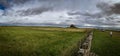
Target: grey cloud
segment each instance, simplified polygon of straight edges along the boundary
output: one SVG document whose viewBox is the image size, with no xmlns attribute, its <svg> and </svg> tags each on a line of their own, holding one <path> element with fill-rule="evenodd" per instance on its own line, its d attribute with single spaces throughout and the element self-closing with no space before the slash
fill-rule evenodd
<svg viewBox="0 0 120 56">
<path fill-rule="evenodd" d="M 18 10 L 16 13 L 17 13 L 17 12 L 21 14 L 19 15 L 23 15 L 25 16 L 28 15 L 26 16 L 31 15 L 33 14 L 34 15 L 41 13 L 40 14 L 44 11 L 44 12 L 47 11 L 51 10 L 51 9 L 55 11 L 59 11 L 60 9 L 60 11 L 67 10 L 80 10 L 78 9 L 79 7 L 78 8 L 79 3 L 77 3 L 81 0 L 11 0 L 11 2 L 8 2 L 8 0 L 1 0 L 0 2 L 4 4 L 5 4 L 6 7 L 13 10 L 12 11 L 14 11 L 14 10 L 15 9 L 19 7 L 19 9 L 22 9 L 20 7 L 23 6 L 25 8 L 26 7 L 26 9 L 22 10 Z M 32 5 L 31 8 L 27 8 L 27 6 L 28 6 L 32 4 L 36 6 L 38 6 L 38 8 L 34 8 L 34 6 L 32 9 Z M 5 10 L 5 15 L 7 15 L 7 13 L 10 13 L 6 11 Z M 14 9 L 13 9 L 13 7 L 14 7 Z"/>
<path fill-rule="evenodd" d="M 30 0 L 0 0 L 0 4 L 1 4 L 7 8 L 9 8 L 14 4 L 23 4 L 28 1 Z"/>
<path fill-rule="evenodd" d="M 97 4 L 97 7 L 101 9 L 102 13 L 107 14 L 105 15 L 109 16 L 113 14 L 120 14 L 120 3 L 111 4 L 102 2 L 102 3 Z"/>
<path fill-rule="evenodd" d="M 97 9 L 98 7 L 102 12 L 106 14 L 107 12 L 107 14 L 111 13 L 111 9 L 112 11 L 111 6 L 113 6 L 108 3 L 102 2 L 101 2 L 96 5 Z"/>
<path fill-rule="evenodd" d="M 79 11 L 75 12 L 68 12 L 67 14 L 71 16 L 77 15 L 82 16 L 95 18 L 99 18 L 103 17 L 104 14 L 102 13 L 97 13 L 93 14 L 90 12 L 85 12 L 83 13 Z"/>
<path fill-rule="evenodd" d="M 28 1 L 31 1 L 29 0 L 11 0 L 12 3 L 19 4 L 23 4 Z"/>
<path fill-rule="evenodd" d="M 22 23 L 23 21 L 23 23 L 28 21 L 28 23 L 33 23 L 31 22 L 35 23 L 34 22 L 40 23 L 38 20 L 37 22 L 35 18 L 39 19 L 44 24 L 48 25 L 61 24 L 61 25 L 74 23 L 78 25 L 90 24 L 93 25 L 116 25 L 120 23 L 120 21 L 119 21 L 115 19 L 119 19 L 119 16 L 118 18 L 114 18 L 117 16 L 112 16 L 110 15 L 116 14 L 120 14 L 120 5 L 119 3 L 111 4 L 103 2 L 101 2 L 97 4 L 98 0 L 90 0 L 92 1 L 87 0 L 11 0 L 11 2 L 9 2 L 6 0 L 0 0 L 0 4 L 1 4 L 8 8 L 7 9 L 5 12 L 6 18 L 8 17 L 6 16 L 13 17 L 9 19 L 13 19 L 8 23 L 14 22 L 18 22 Z M 47 21 L 47 19 L 52 20 L 57 20 L 53 22 L 54 21 Z M 51 12 L 50 14 L 48 11 L 52 11 L 56 13 L 55 14 Z M 28 20 L 24 19 L 21 18 L 25 18 L 24 17 L 28 18 Z M 18 19 L 20 20 L 14 20 L 13 18 Z M 41 14 L 45 12 L 47 12 L 49 13 Z M 28 16 L 30 15 L 33 15 L 33 17 Z M 62 14 L 63 13 L 59 14 L 60 13 L 60 12 L 65 12 Z M 46 19 L 46 21 L 41 19 L 45 19 L 44 18 Z M 84 12 L 87 10 L 88 10 L 88 12 Z M 58 12 L 59 15 L 57 15 L 57 11 Z M 17 18 L 16 15 L 19 15 Z M 65 14 L 67 11 L 67 15 Z M 105 18 L 105 20 L 103 19 L 101 18 Z M 46 16 L 49 15 L 49 17 Z M 87 2 L 89 1 L 89 3 Z M 42 17 L 43 15 L 44 17 Z M 8 21 L 7 19 L 6 21 Z M 40 18 L 37 18 L 38 17 Z M 29 20 L 30 19 L 32 20 Z"/>
<path fill-rule="evenodd" d="M 76 12 L 69 12 L 66 14 L 71 15 L 81 15 L 82 13 L 78 11 Z"/>
<path fill-rule="evenodd" d="M 97 4 L 96 7 L 100 9 L 100 12 L 94 13 L 89 12 L 85 13 L 87 12 L 81 13 L 80 11 L 74 12 L 68 12 L 68 15 L 77 15 L 88 16 L 93 18 L 97 18 L 108 17 L 114 14 L 120 14 L 120 3 L 111 4 L 103 2 L 101 2 Z"/>
<path fill-rule="evenodd" d="M 6 7 L 6 8 L 10 6 L 9 2 L 6 0 L 0 0 L 0 4 L 1 4 Z"/>
<path fill-rule="evenodd" d="M 39 8 L 35 8 L 24 10 L 17 11 L 18 14 L 19 12 L 21 16 L 26 16 L 33 15 L 42 14 L 40 13 L 46 12 L 52 10 L 52 8 L 49 8 L 41 7 Z"/>
<path fill-rule="evenodd" d="M 113 4 L 115 5 L 111 7 L 113 13 L 118 14 L 120 14 L 120 3 L 115 3 L 117 4 Z"/>
</svg>

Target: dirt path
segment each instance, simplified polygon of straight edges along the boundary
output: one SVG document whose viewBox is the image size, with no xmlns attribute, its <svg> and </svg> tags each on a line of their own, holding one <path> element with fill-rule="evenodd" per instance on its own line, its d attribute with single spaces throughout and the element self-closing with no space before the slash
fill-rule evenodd
<svg viewBox="0 0 120 56">
<path fill-rule="evenodd" d="M 78 56 L 98 56 L 95 54 L 90 52 L 91 48 L 91 44 L 93 36 L 93 32 L 90 32 L 86 38 L 80 46 L 80 48 L 79 46 Z"/>
</svg>

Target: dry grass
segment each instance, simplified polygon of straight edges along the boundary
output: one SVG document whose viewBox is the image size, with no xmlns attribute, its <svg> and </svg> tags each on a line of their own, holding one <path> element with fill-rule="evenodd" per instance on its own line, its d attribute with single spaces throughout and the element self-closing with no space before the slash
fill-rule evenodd
<svg viewBox="0 0 120 56">
<path fill-rule="evenodd" d="M 56 31 L 61 31 L 74 32 L 83 32 L 87 30 L 85 29 L 73 28 L 31 28 L 34 29 L 43 30 Z"/>
</svg>

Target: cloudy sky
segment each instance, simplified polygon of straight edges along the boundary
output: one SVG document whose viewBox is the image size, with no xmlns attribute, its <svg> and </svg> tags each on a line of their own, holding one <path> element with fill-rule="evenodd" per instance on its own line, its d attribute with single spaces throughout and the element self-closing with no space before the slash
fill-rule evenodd
<svg viewBox="0 0 120 56">
<path fill-rule="evenodd" d="M 80 26 L 93 26 L 110 27 L 120 27 L 120 0 L 0 0 L 0 25 L 5 24 L 27 24 L 36 25 L 34 24 L 41 25 L 49 25 L 53 26 L 60 25 L 67 25 L 74 24 Z"/>
</svg>

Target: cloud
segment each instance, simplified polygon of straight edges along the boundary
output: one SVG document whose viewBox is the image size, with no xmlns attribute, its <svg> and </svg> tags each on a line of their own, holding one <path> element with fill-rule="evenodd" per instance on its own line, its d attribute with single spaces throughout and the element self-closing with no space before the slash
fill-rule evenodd
<svg viewBox="0 0 120 56">
<path fill-rule="evenodd" d="M 70 24 L 89 26 L 94 26 L 111 25 L 117 25 L 117 27 L 120 23 L 119 18 L 120 18 L 118 14 L 120 13 L 119 8 L 120 10 L 119 3 L 113 2 L 115 3 L 111 3 L 105 0 L 103 1 L 104 0 L 99 1 L 101 0 L 90 0 L 92 1 L 87 0 L 0 0 L 0 4 L 5 7 L 5 10 L 1 10 L 0 8 L 0 17 L 1 15 L 0 21 L 1 19 L 0 24 L 1 22 L 4 23 L 25 23 L 35 25 L 32 23 L 39 24 L 43 24 L 48 25 L 46 24 L 53 25 L 70 25 Z M 89 3 L 87 2 L 89 1 Z"/>
<path fill-rule="evenodd" d="M 7 0 L 0 0 L 0 4 L 7 8 L 7 7 L 11 6 L 10 5 Z"/>
<path fill-rule="evenodd" d="M 96 6 L 98 9 L 98 11 L 91 12 L 89 11 L 85 12 L 79 11 L 70 11 L 69 10 L 68 15 L 73 16 L 79 16 L 78 20 L 79 19 L 83 18 L 83 21 L 85 19 L 84 23 L 85 22 L 88 26 L 88 24 L 92 25 L 96 25 L 103 26 L 101 25 L 108 26 L 120 26 L 120 16 L 119 18 L 120 14 L 120 10 L 119 12 L 120 7 L 120 3 L 113 3 L 99 2 L 100 3 L 96 4 Z"/>
<path fill-rule="evenodd" d="M 75 12 L 73 11 L 69 12 L 68 11 L 68 15 L 81 15 L 84 14 L 78 11 Z"/>
<path fill-rule="evenodd" d="M 44 12 L 46 12 L 50 10 L 52 10 L 52 8 L 47 8 L 41 7 L 43 8 L 39 7 L 41 8 L 35 8 L 24 10 L 20 10 L 15 12 L 20 13 L 19 15 L 21 16 L 25 16 L 34 15 L 40 14 Z"/>
<path fill-rule="evenodd" d="M 120 14 L 120 3 L 115 3 L 117 4 L 113 4 L 115 5 L 111 7 L 112 10 L 111 11 L 116 14 Z"/>
<path fill-rule="evenodd" d="M 11 2 L 15 4 L 23 4 L 28 1 L 31 1 L 29 0 L 9 0 L 9 2 Z"/>
</svg>

